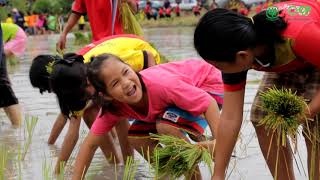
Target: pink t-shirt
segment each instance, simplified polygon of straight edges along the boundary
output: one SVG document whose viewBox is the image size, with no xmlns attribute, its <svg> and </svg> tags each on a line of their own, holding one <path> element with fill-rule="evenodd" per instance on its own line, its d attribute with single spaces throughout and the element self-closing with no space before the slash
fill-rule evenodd
<svg viewBox="0 0 320 180">
<path fill-rule="evenodd" d="M 216 69 L 211 65 L 202 60 L 192 60 L 187 60 L 168 63 L 148 68 L 140 72 L 142 78 L 148 95 L 149 105 L 148 115 L 144 115 L 136 112 L 128 105 L 124 103 L 119 103 L 119 110 L 121 116 L 112 114 L 108 112 L 101 117 L 98 116 L 91 128 L 91 132 L 96 135 L 102 135 L 109 131 L 119 121 L 121 117 L 137 119 L 142 121 L 151 122 L 155 122 L 160 113 L 164 112 L 168 106 L 176 106 L 191 113 L 192 115 L 197 116 L 205 112 L 213 98 L 213 97 L 207 93 L 210 92 L 217 94 L 223 94 L 223 85 L 220 71 Z M 222 103 L 220 99 L 217 98 L 218 103 Z"/>
</svg>

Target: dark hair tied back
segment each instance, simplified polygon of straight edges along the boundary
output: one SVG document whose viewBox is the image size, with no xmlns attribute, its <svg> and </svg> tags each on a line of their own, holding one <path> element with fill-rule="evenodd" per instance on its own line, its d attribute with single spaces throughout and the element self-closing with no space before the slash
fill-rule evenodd
<svg viewBox="0 0 320 180">
<path fill-rule="evenodd" d="M 286 27 L 286 23 L 281 16 L 274 21 L 267 20 L 266 11 L 263 11 L 253 17 L 253 21 L 249 18 L 240 14 L 227 9 L 217 8 L 206 13 L 200 20 L 195 30 L 194 37 L 194 44 L 195 48 L 201 57 L 206 60 L 211 60 L 225 62 L 234 62 L 236 53 L 239 51 L 245 50 L 249 48 L 253 48 L 259 44 L 270 44 L 282 42 L 281 33 Z"/>
</svg>

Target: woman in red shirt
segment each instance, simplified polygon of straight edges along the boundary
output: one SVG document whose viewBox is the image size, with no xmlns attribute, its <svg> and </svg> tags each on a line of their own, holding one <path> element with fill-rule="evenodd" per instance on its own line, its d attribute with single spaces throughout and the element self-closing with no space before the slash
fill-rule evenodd
<svg viewBox="0 0 320 180">
<path fill-rule="evenodd" d="M 314 118 L 320 111 L 320 69 L 320 5 L 315 1 L 294 0 L 276 4 L 278 16 L 274 16 L 267 11 L 263 11 L 251 18 L 247 17 L 225 9 L 217 9 L 210 11 L 203 16 L 196 28 L 194 36 L 194 46 L 202 58 L 222 70 L 225 86 L 224 103 L 217 138 L 215 161 L 214 180 L 224 179 L 226 169 L 242 123 L 246 77 L 247 71 L 251 68 L 262 71 L 267 71 L 264 76 L 258 92 L 264 91 L 271 86 L 288 88 L 297 91 L 297 95 L 309 100 L 306 114 L 308 118 Z M 292 153 L 289 145 L 285 147 L 280 147 L 279 161 L 277 166 L 277 152 L 276 135 L 271 136 L 263 127 L 257 126 L 257 122 L 265 116 L 264 112 L 259 108 L 260 100 L 256 95 L 251 111 L 251 120 L 255 128 L 261 149 L 274 178 L 283 179 L 295 179 L 293 170 Z M 311 139 L 305 138 L 308 155 L 309 179 L 319 179 L 319 144 L 313 144 Z M 314 171 L 310 170 L 311 162 L 313 162 Z M 268 149 L 271 144 L 270 154 L 268 157 Z M 312 157 L 312 147 L 316 150 Z M 314 120 L 309 126 L 315 126 Z M 274 138 L 270 144 L 272 137 Z"/>
</svg>

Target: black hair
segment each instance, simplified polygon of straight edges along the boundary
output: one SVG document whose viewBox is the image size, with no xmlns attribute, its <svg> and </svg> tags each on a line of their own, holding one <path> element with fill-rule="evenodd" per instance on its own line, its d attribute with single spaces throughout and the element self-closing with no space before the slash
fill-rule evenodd
<svg viewBox="0 0 320 180">
<path fill-rule="evenodd" d="M 63 59 L 55 62 L 53 70 L 50 76 L 50 80 L 53 92 L 57 95 L 58 100 L 61 111 L 68 119 L 73 112 L 82 110 L 86 105 L 87 100 L 89 99 L 85 89 L 87 85 L 87 74 L 86 66 L 83 62 L 83 56 L 72 53 L 65 55 Z"/>
<path fill-rule="evenodd" d="M 87 74 L 89 80 L 94 87 L 96 91 L 96 97 L 98 100 L 99 104 L 102 108 L 101 107 L 102 112 L 100 115 L 102 116 L 104 113 L 108 111 L 114 114 L 119 114 L 117 104 L 106 100 L 101 97 L 98 96 L 99 91 L 100 92 L 105 95 L 109 95 L 108 94 L 105 83 L 101 77 L 101 71 L 103 67 L 104 62 L 112 58 L 113 59 L 117 60 L 125 64 L 127 64 L 120 59 L 120 58 L 114 55 L 110 54 L 102 54 L 100 55 L 92 58 L 87 70 L 88 70 Z M 142 91 L 145 91 L 145 86 L 141 77 L 139 73 L 137 73 L 138 76 L 141 83 L 142 89 Z"/>
<path fill-rule="evenodd" d="M 121 62 L 123 62 L 120 58 L 111 54 L 102 54 L 91 58 L 91 62 L 89 64 L 87 71 L 88 79 L 94 87 L 96 91 L 96 93 L 95 97 L 97 101 L 102 108 L 102 111 L 101 115 L 103 115 L 107 110 L 114 113 L 117 113 L 117 109 L 112 102 L 106 100 L 99 96 L 98 93 L 101 93 L 105 95 L 108 95 L 105 83 L 101 77 L 101 72 L 104 62 L 112 58 L 113 59 L 118 60 Z"/>
<path fill-rule="evenodd" d="M 73 111 L 77 111 L 82 110 L 85 106 L 88 98 L 85 90 L 87 83 L 86 71 L 86 67 L 83 63 L 83 56 L 72 53 L 67 53 L 61 59 L 59 56 L 45 55 L 40 55 L 35 58 L 34 59 L 30 68 L 29 75 L 32 86 L 40 89 L 40 93 L 43 93 L 44 91 L 53 92 L 57 95 L 59 105 L 62 113 L 68 118 Z"/>
<path fill-rule="evenodd" d="M 39 88 L 41 94 L 46 91 L 50 92 L 52 91 L 51 87 L 50 78 L 50 74 L 47 69 L 50 65 L 50 63 L 53 63 L 59 59 L 61 59 L 57 56 L 47 55 L 39 55 L 33 59 L 29 72 L 29 78 L 31 83 L 33 87 L 38 88 Z"/>
<path fill-rule="evenodd" d="M 281 16 L 272 21 L 267 19 L 266 11 L 263 11 L 253 17 L 253 21 L 247 17 L 227 9 L 218 8 L 207 12 L 199 21 L 196 27 L 194 35 L 194 44 L 195 48 L 201 57 L 206 60 L 211 60 L 227 62 L 232 62 L 235 60 L 235 56 L 238 51 L 245 50 L 249 48 L 253 48 L 257 45 L 264 45 L 273 46 L 274 44 L 283 42 L 280 33 L 282 31 L 287 27 L 287 24 Z"/>
</svg>

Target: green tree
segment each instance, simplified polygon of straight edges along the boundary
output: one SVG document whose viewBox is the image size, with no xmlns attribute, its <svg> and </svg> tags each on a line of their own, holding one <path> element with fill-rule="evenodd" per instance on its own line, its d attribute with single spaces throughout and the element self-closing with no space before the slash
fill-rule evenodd
<svg viewBox="0 0 320 180">
<path fill-rule="evenodd" d="M 69 12 L 70 12 L 73 1 L 73 0 L 38 0 L 34 2 L 32 6 L 32 11 L 36 13 L 43 13 L 60 14 L 65 14 Z"/>
<path fill-rule="evenodd" d="M 48 0 L 37 0 L 36 2 L 35 0 L 35 4 L 34 2 L 32 6 L 32 11 L 35 13 L 49 13 L 51 10 L 51 2 Z"/>
</svg>

